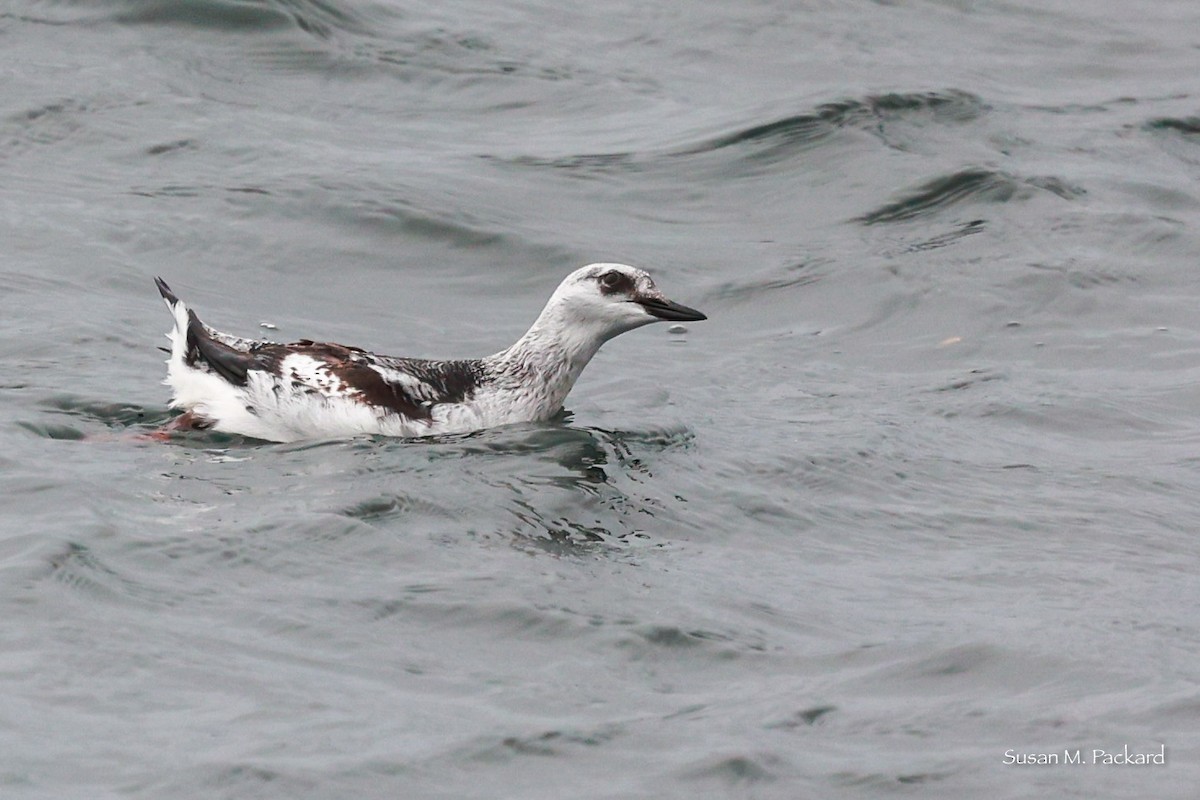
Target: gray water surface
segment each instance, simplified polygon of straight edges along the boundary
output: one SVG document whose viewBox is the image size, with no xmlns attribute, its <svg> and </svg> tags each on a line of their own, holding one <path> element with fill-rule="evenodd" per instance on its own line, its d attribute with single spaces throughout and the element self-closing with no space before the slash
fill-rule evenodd
<svg viewBox="0 0 1200 800">
<path fill-rule="evenodd" d="M 430 7 L 379 0 L 12 0 L 0 10 L 0 790 L 2 798 L 197 798 L 1192 797 L 1200 780 L 1200 314 L 1200 11 L 1193 2 L 993 2 L 505 3 L 453 0 Z M 160 274 L 214 326 L 246 335 L 333 340 L 402 356 L 461 357 L 495 352 L 520 335 L 565 273 L 608 259 L 649 268 L 669 296 L 710 314 L 680 335 L 656 325 L 606 344 L 555 422 L 418 442 L 371 439 L 280 445 L 206 434 L 159 442 L 137 438 L 170 418 L 160 351 L 169 321 L 151 281 Z M 1092 750 L 1154 752 L 1165 744 L 1165 766 L 1093 765 Z M 1078 751 L 1084 765 L 1006 765 L 1006 755 Z"/>
</svg>

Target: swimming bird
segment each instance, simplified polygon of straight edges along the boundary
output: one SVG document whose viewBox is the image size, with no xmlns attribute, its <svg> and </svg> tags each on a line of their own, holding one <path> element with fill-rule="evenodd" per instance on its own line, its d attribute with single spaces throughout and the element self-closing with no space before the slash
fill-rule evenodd
<svg viewBox="0 0 1200 800">
<path fill-rule="evenodd" d="M 697 321 L 707 319 L 703 313 L 665 298 L 646 271 L 624 264 L 598 263 L 579 268 L 563 280 L 529 330 L 509 348 L 479 359 L 431 360 L 378 355 L 359 348 L 304 339 L 288 344 L 246 339 L 209 328 L 159 277 L 155 283 L 174 318 L 165 384 L 173 389 L 172 407 L 185 411 L 161 430 L 207 429 L 277 442 L 371 434 L 412 437 L 468 432 L 501 425 L 548 420 L 557 414 L 582 371 L 604 342 L 622 333 L 657 321 Z"/>
</svg>

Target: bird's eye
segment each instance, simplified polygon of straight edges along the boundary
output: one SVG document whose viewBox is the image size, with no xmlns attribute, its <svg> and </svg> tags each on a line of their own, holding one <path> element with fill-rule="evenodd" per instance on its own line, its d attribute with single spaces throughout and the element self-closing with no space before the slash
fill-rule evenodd
<svg viewBox="0 0 1200 800">
<path fill-rule="evenodd" d="M 609 271 L 600 276 L 599 280 L 602 286 L 609 288 L 615 288 L 621 281 L 622 276 L 619 272 L 613 271 Z"/>
</svg>

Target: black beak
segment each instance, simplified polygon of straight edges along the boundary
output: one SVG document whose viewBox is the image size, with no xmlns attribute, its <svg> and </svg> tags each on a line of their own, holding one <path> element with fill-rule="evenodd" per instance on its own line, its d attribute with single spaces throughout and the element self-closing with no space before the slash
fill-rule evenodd
<svg viewBox="0 0 1200 800">
<path fill-rule="evenodd" d="M 699 321 L 707 319 L 706 315 L 701 312 L 686 306 L 661 298 L 646 298 L 634 300 L 639 304 L 651 315 L 666 321 Z"/>
</svg>

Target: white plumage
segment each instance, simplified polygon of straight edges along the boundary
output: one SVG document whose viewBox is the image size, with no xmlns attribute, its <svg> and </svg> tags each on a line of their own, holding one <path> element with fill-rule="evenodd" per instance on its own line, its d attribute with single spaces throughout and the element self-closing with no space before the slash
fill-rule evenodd
<svg viewBox="0 0 1200 800">
<path fill-rule="evenodd" d="M 509 348 L 480 359 L 441 361 L 384 356 L 347 346 L 303 340 L 288 344 L 243 339 L 210 329 L 158 278 L 157 285 L 174 318 L 166 383 L 173 391 L 171 406 L 185 411 L 167 429 L 207 428 L 272 441 L 351 436 L 363 433 L 407 437 L 466 432 L 499 425 L 547 420 L 556 414 L 585 366 L 605 341 L 621 333 L 659 320 L 693 321 L 706 319 L 701 312 L 666 300 L 645 271 L 622 264 L 593 264 L 572 272 L 559 286 L 527 333 Z"/>
</svg>

